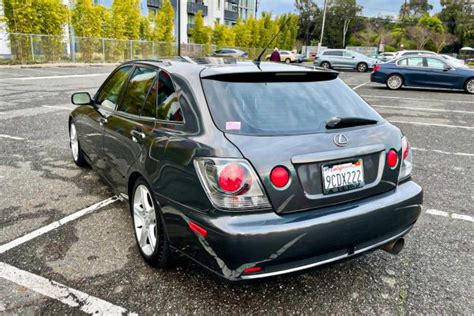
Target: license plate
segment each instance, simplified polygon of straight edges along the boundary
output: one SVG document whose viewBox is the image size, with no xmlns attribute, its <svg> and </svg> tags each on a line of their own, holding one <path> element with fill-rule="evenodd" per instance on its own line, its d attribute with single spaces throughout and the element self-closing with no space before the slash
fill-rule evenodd
<svg viewBox="0 0 474 316">
<path fill-rule="evenodd" d="M 363 166 L 362 159 L 352 162 L 342 164 L 330 165 L 324 165 L 322 168 L 322 175 L 324 187 L 324 193 L 326 194 L 340 192 L 355 189 L 364 186 L 364 181 Z"/>
</svg>

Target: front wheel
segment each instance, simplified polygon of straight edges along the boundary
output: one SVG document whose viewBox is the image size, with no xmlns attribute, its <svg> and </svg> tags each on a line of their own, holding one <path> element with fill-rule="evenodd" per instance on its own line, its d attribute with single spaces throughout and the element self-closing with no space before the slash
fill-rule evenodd
<svg viewBox="0 0 474 316">
<path fill-rule="evenodd" d="M 403 78 L 399 75 L 393 75 L 389 76 L 386 82 L 386 86 L 391 90 L 396 90 L 401 88 L 403 84 Z"/>
<path fill-rule="evenodd" d="M 69 128 L 70 142 L 70 146 L 73 159 L 74 163 L 78 166 L 83 167 L 87 166 L 87 163 L 84 157 L 84 154 L 81 148 L 79 141 L 76 127 L 73 121 L 71 121 L 70 124 Z"/>
<path fill-rule="evenodd" d="M 292 63 L 291 62 L 291 59 L 287 58 L 286 60 L 285 58 L 285 63 L 288 64 Z"/>
<path fill-rule="evenodd" d="M 368 65 L 364 63 L 359 63 L 357 66 L 357 71 L 360 72 L 366 72 L 368 69 Z"/>
<path fill-rule="evenodd" d="M 328 69 L 330 68 L 330 64 L 327 62 L 323 62 L 319 65 L 323 68 Z"/>
<path fill-rule="evenodd" d="M 170 256 L 171 252 L 160 211 L 157 203 L 152 194 L 146 181 L 142 178 L 138 178 L 133 189 L 133 194 L 130 199 L 130 207 L 132 212 L 134 229 L 137 244 L 140 252 L 145 261 L 149 264 L 156 267 L 163 268 L 170 266 L 171 262 Z"/>
<path fill-rule="evenodd" d="M 470 79 L 466 82 L 465 88 L 465 91 L 470 94 L 474 94 L 474 78 Z"/>
</svg>

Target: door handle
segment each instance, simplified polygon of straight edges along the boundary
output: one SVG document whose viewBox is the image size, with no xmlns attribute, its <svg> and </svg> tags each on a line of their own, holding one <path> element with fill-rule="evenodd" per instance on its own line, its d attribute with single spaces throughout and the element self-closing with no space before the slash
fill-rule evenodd
<svg viewBox="0 0 474 316">
<path fill-rule="evenodd" d="M 146 136 L 144 133 L 137 130 L 131 130 L 130 135 L 131 133 L 132 138 L 132 142 L 133 141 L 137 143 L 138 143 L 144 140 Z"/>
<path fill-rule="evenodd" d="M 104 124 L 105 124 L 109 121 L 105 118 L 101 117 L 100 119 L 99 117 L 99 124 L 100 126 L 104 126 Z"/>
</svg>

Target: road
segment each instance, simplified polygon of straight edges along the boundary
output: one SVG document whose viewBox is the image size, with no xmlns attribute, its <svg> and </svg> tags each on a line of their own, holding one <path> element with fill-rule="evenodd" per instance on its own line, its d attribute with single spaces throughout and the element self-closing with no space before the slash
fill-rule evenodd
<svg viewBox="0 0 474 316">
<path fill-rule="evenodd" d="M 377 251 L 349 260 L 306 271 L 245 284 L 230 284 L 212 275 L 188 260 L 180 260 L 176 268 L 165 270 L 152 269 L 143 262 L 135 245 L 130 215 L 124 203 L 108 199 L 114 195 L 92 170 L 76 168 L 71 159 L 68 143 L 67 118 L 72 106 L 69 101 L 71 93 L 79 91 L 94 92 L 112 69 L 108 67 L 79 67 L 73 68 L 0 69 L 0 307 L 0 312 L 20 314 L 29 313 L 89 313 L 96 310 L 110 312 L 205 314 L 278 313 L 337 313 L 378 314 L 385 313 L 474 314 L 474 206 L 474 98 L 461 92 L 408 89 L 389 91 L 384 86 L 368 83 L 369 75 L 350 72 L 342 73 L 341 78 L 366 100 L 385 118 L 401 128 L 411 142 L 415 156 L 414 179 L 423 186 L 425 194 L 424 210 L 417 224 L 407 237 L 405 250 L 397 256 Z"/>
</svg>

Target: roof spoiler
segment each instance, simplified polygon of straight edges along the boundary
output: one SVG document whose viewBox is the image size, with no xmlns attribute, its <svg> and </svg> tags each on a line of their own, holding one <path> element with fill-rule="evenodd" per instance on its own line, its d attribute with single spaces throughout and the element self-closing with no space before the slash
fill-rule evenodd
<svg viewBox="0 0 474 316">
<path fill-rule="evenodd" d="M 270 72 L 266 71 L 252 72 L 240 72 L 218 73 L 219 74 L 214 73 L 207 75 L 202 75 L 201 78 L 221 81 L 234 82 L 304 82 L 327 81 L 336 79 L 339 74 L 338 72 L 313 70 L 314 71 L 278 71 Z"/>
</svg>

